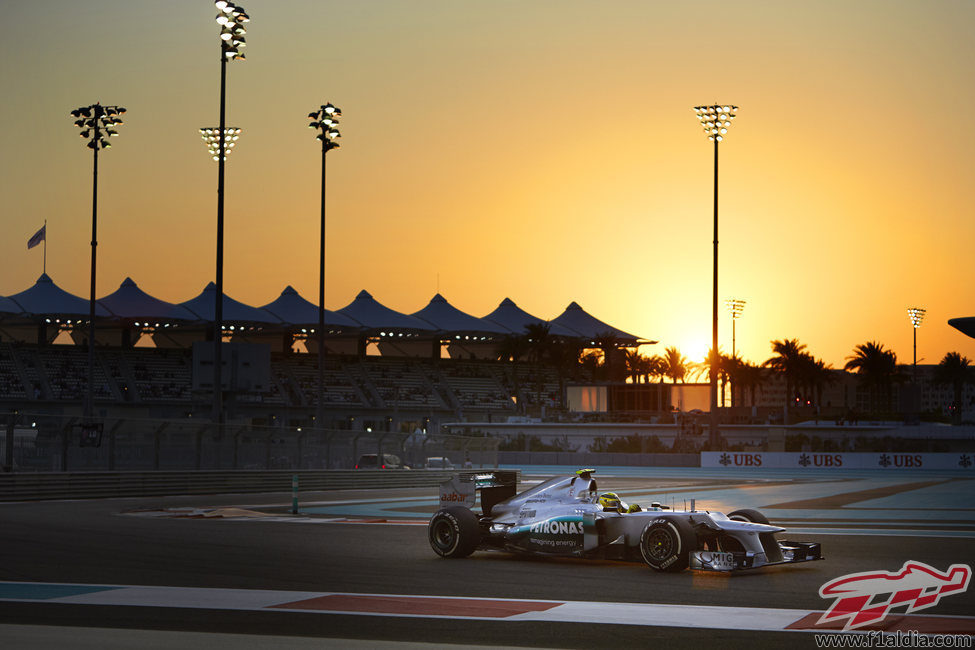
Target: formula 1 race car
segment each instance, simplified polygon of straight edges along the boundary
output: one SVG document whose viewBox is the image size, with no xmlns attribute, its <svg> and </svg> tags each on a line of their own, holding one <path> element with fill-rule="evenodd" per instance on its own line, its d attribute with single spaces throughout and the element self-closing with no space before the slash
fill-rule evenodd
<svg viewBox="0 0 975 650">
<path fill-rule="evenodd" d="M 573 475 L 556 477 L 517 494 L 517 475 L 514 471 L 462 472 L 440 485 L 440 508 L 429 521 L 428 537 L 434 552 L 445 558 L 465 558 L 476 550 L 495 550 L 546 555 L 643 561 L 654 570 L 673 572 L 690 569 L 724 572 L 823 559 L 819 543 L 777 540 L 774 535 L 786 529 L 771 525 L 759 511 L 744 509 L 725 514 L 708 511 L 675 511 L 655 502 L 646 509 L 624 503 L 616 493 L 598 493 L 593 469 L 581 469 Z M 481 497 L 482 515 L 473 512 L 478 491 Z"/>
</svg>

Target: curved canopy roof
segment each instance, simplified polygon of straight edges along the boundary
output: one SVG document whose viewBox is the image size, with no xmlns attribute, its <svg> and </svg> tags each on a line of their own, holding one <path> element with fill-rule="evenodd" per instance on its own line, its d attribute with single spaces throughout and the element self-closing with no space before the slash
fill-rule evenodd
<svg viewBox="0 0 975 650">
<path fill-rule="evenodd" d="M 540 324 L 549 325 L 549 333 L 554 336 L 578 338 L 580 334 L 561 325 L 541 319 L 521 309 L 509 298 L 505 298 L 494 311 L 484 317 L 484 320 L 489 320 L 504 327 L 513 333 L 524 334 L 528 325 Z"/>
<path fill-rule="evenodd" d="M 464 312 L 451 305 L 439 292 L 434 296 L 426 307 L 411 315 L 422 319 L 442 331 L 449 332 L 489 334 L 510 334 L 508 330 L 500 325 L 491 321 L 475 317 Z"/>
<path fill-rule="evenodd" d="M 547 325 L 552 336 L 593 340 L 609 334 L 621 343 L 638 344 L 646 342 L 589 315 L 575 301 L 557 318 L 547 321 L 522 310 L 508 297 L 493 311 L 481 319 L 455 308 L 438 292 L 423 309 L 410 315 L 385 307 L 363 289 L 349 305 L 335 311 L 325 310 L 326 324 L 333 334 L 366 330 L 381 335 L 394 332 L 397 337 L 432 337 L 446 334 L 491 335 L 524 334 L 528 325 Z M 211 281 L 196 298 L 177 304 L 169 303 L 147 294 L 130 278 L 126 278 L 117 290 L 96 302 L 96 316 L 108 319 L 160 321 L 213 322 L 216 286 Z M 89 301 L 60 289 L 47 274 L 42 274 L 30 289 L 6 297 L 0 296 L 0 317 L 7 321 L 72 318 L 89 315 Z M 276 326 L 280 328 L 317 326 L 318 307 L 298 294 L 294 287 L 288 286 L 276 300 L 260 308 L 247 305 L 223 295 L 223 319 L 225 323 Z M 953 319 L 948 323 L 970 336 L 975 336 L 975 318 Z"/>
<path fill-rule="evenodd" d="M 378 302 L 366 291 L 362 290 L 350 304 L 338 310 L 338 313 L 353 319 L 366 328 L 372 330 L 412 330 L 422 332 L 432 332 L 437 330 L 424 321 L 414 317 L 391 309 Z"/>
<path fill-rule="evenodd" d="M 26 290 L 7 297 L 21 307 L 24 313 L 33 315 L 56 316 L 85 316 L 90 315 L 90 301 L 71 294 L 54 284 L 50 277 L 44 272 L 32 287 Z M 96 316 L 109 316 L 108 311 L 96 302 L 95 311 Z"/>
<path fill-rule="evenodd" d="M 552 322 L 573 330 L 583 337 L 594 340 L 610 335 L 615 337 L 622 342 L 637 342 L 640 338 L 616 328 L 590 315 L 577 303 L 573 301 L 559 317 L 555 318 Z"/>
<path fill-rule="evenodd" d="M 962 317 L 958 318 L 949 319 L 948 324 L 970 337 L 975 338 L 975 317 Z"/>
<path fill-rule="evenodd" d="M 139 320 L 143 319 L 159 321 L 196 321 L 200 319 L 185 307 L 158 299 L 142 291 L 132 279 L 127 277 L 116 291 L 98 300 L 98 303 L 106 308 L 114 315 L 120 318 Z"/>
<path fill-rule="evenodd" d="M 302 297 L 293 287 L 288 285 L 277 299 L 260 308 L 269 312 L 284 322 L 292 325 L 317 327 L 319 320 L 319 307 Z M 326 327 L 356 330 L 360 328 L 359 323 L 345 315 L 326 309 L 324 315 Z"/>
<path fill-rule="evenodd" d="M 224 294 L 223 299 L 223 311 L 222 318 L 224 322 L 263 323 L 281 324 L 281 321 L 272 314 L 262 309 L 252 307 L 237 301 Z M 179 304 L 198 316 L 200 320 L 213 321 L 215 316 L 215 296 L 216 288 L 214 283 L 210 282 L 199 296 Z"/>
<path fill-rule="evenodd" d="M 5 297 L 0 297 L 0 315 L 4 314 L 9 315 L 13 314 L 20 315 L 24 311 L 15 302 Z"/>
</svg>

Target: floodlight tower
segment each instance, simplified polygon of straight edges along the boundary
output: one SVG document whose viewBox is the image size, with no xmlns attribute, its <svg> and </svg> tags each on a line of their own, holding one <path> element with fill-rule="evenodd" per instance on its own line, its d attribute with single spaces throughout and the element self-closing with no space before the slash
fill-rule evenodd
<svg viewBox="0 0 975 650">
<path fill-rule="evenodd" d="M 341 136 L 337 128 L 338 119 L 342 114 L 341 110 L 329 102 L 307 116 L 312 120 L 308 127 L 317 131 L 316 139 L 322 142 L 320 222 L 319 316 L 317 333 L 318 345 L 318 360 L 316 428 L 324 428 L 324 369 L 325 351 L 324 324 L 325 302 L 325 237 L 326 215 L 326 153 L 340 146 L 335 140 Z"/>
<path fill-rule="evenodd" d="M 222 354 L 221 349 L 223 325 L 223 251 L 224 229 L 224 168 L 229 144 L 236 140 L 239 135 L 239 128 L 229 143 L 225 121 L 226 105 L 226 66 L 228 61 L 246 59 L 241 50 L 245 45 L 246 29 L 242 26 L 250 20 L 242 7 L 226 0 L 216 0 L 214 4 L 218 11 L 216 21 L 220 26 L 219 36 L 221 46 L 220 65 L 219 125 L 216 131 L 217 136 L 215 151 L 211 141 L 208 146 L 218 165 L 217 246 L 216 255 L 216 283 L 214 322 L 213 419 L 218 424 L 217 436 L 222 435 L 223 414 L 222 393 Z"/>
<path fill-rule="evenodd" d="M 917 330 L 920 326 L 926 313 L 926 309 L 915 307 L 910 307 L 907 311 L 913 327 L 913 380 L 916 385 L 917 379 Z"/>
<path fill-rule="evenodd" d="M 718 352 L 718 146 L 726 134 L 736 116 L 738 107 L 731 105 L 716 105 L 694 107 L 694 111 L 704 128 L 705 135 L 714 143 L 713 228 L 713 285 L 712 308 L 712 353 L 709 373 L 710 389 L 710 420 L 709 445 L 713 450 L 719 443 L 717 404 Z"/>
<path fill-rule="evenodd" d="M 732 358 L 736 358 L 736 337 L 735 326 L 736 322 L 742 315 L 746 301 L 744 300 L 731 298 L 725 301 L 728 309 L 732 317 L 732 331 L 733 337 L 732 354 Z"/>
<path fill-rule="evenodd" d="M 87 389 L 84 407 L 84 426 L 92 425 L 94 390 L 94 363 L 95 329 L 97 219 L 98 151 L 102 148 L 107 149 L 112 146 L 107 139 L 119 135 L 113 128 L 124 124 L 120 116 L 126 112 L 125 108 L 114 106 L 103 106 L 98 103 L 92 105 L 75 109 L 70 114 L 76 118 L 75 125 L 82 129 L 79 136 L 87 140 L 87 147 L 93 150 L 92 230 L 91 245 L 90 296 L 89 304 Z"/>
</svg>

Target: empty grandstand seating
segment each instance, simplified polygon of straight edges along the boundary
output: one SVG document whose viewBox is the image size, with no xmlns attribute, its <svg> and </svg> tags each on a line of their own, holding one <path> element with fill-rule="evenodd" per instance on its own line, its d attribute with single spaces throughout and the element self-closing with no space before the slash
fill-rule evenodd
<svg viewBox="0 0 975 650">
<path fill-rule="evenodd" d="M 18 368 L 10 344 L 0 344 L 0 395 L 15 398 L 26 398 L 28 394 L 24 379 Z M 37 397 L 40 397 L 40 387 L 37 387 Z"/>
<path fill-rule="evenodd" d="M 487 410 L 510 410 L 513 404 L 510 395 L 499 381 L 497 376 L 491 369 L 489 364 L 479 364 L 464 362 L 442 364 L 441 375 L 444 381 L 453 392 L 461 408 L 468 409 L 472 408 Z"/>
<path fill-rule="evenodd" d="M 419 362 L 396 359 L 375 358 L 365 358 L 361 365 L 362 370 L 375 388 L 385 407 L 429 407 L 443 410 L 448 407 L 424 374 L 418 367 Z"/>
<path fill-rule="evenodd" d="M 518 404 L 556 404 L 559 380 L 552 369 L 505 362 L 365 356 L 355 357 L 328 355 L 324 373 L 324 406 L 328 409 L 392 409 L 464 413 L 516 413 Z M 207 402 L 208 396 L 193 392 L 193 357 L 190 349 L 98 347 L 95 354 L 94 397 L 97 403 L 122 403 L 190 408 Z M 16 405 L 26 402 L 80 402 L 87 393 L 88 355 L 85 347 L 0 343 L 0 402 Z M 272 353 L 270 392 L 238 395 L 236 401 L 310 409 L 318 403 L 318 355 Z"/>
<path fill-rule="evenodd" d="M 150 402 L 155 401 L 169 402 L 178 401 L 188 401 L 191 397 L 192 382 L 191 378 L 192 354 L 190 350 L 170 349 L 133 348 L 119 351 L 120 366 L 126 373 L 129 385 L 133 386 L 135 391 L 134 401 Z M 102 351 L 98 353 L 110 353 L 110 350 Z"/>
<path fill-rule="evenodd" d="M 272 374 L 285 388 L 291 402 L 297 405 L 313 405 L 317 402 L 318 377 L 317 355 L 302 354 L 300 355 L 275 355 L 272 359 Z M 327 358 L 323 375 L 325 400 L 326 404 L 362 405 L 363 401 L 348 374 L 337 362 Z"/>
</svg>

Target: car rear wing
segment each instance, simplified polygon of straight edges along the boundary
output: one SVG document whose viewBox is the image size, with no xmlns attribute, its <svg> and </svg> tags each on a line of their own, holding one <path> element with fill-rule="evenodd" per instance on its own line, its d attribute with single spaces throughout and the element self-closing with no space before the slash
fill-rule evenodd
<svg viewBox="0 0 975 650">
<path fill-rule="evenodd" d="M 463 505 L 473 510 L 476 503 L 477 491 L 481 492 L 481 506 L 485 516 L 489 516 L 494 505 L 517 494 L 518 472 L 509 470 L 479 471 L 466 471 L 458 473 L 440 485 L 440 504 L 442 508 L 451 505 Z"/>
</svg>

